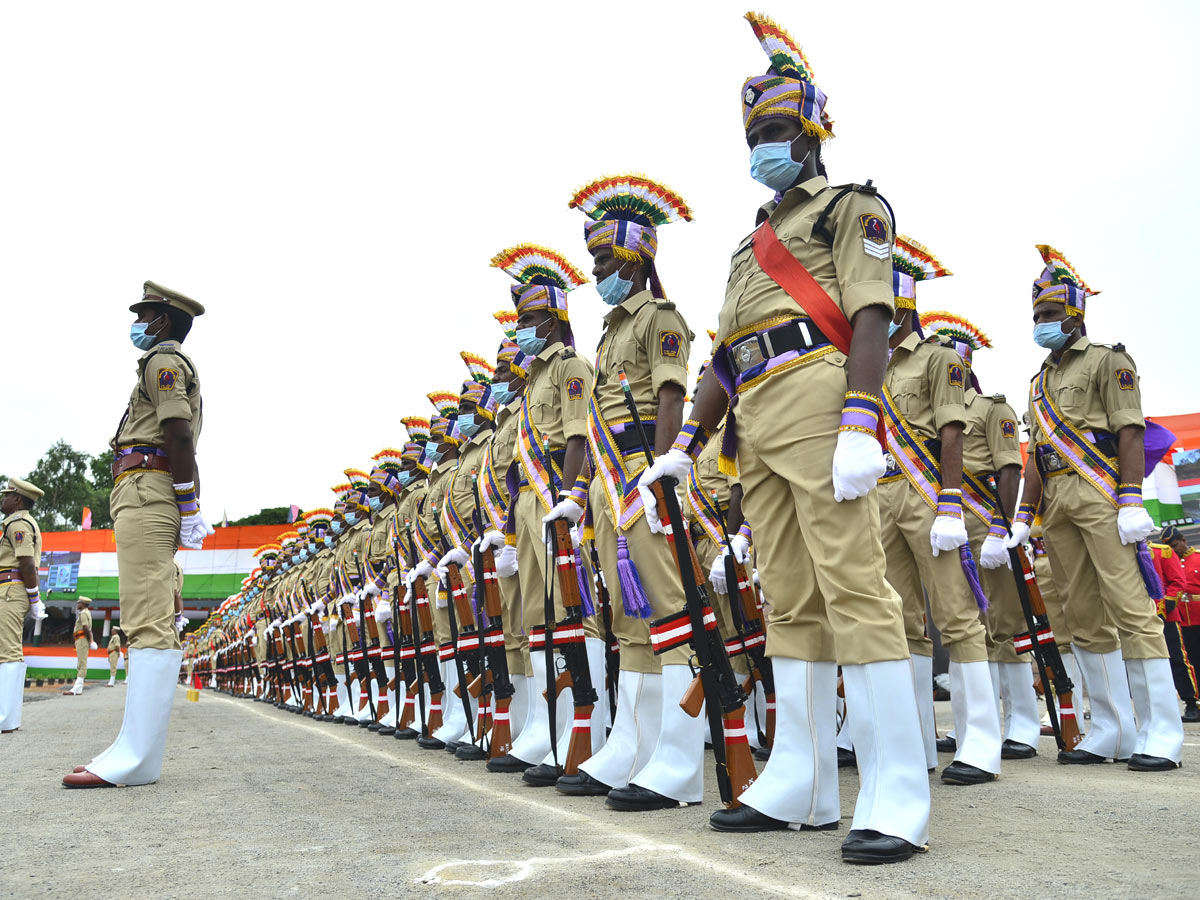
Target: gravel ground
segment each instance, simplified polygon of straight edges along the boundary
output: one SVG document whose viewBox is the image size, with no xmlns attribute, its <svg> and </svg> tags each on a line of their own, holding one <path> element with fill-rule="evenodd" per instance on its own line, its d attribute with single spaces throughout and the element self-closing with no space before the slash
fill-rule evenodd
<svg viewBox="0 0 1200 900">
<path fill-rule="evenodd" d="M 1183 769 L 1167 774 L 1139 774 L 1115 765 L 1071 769 L 1054 763 L 1053 741 L 1046 737 L 1035 760 L 1007 763 L 1000 781 L 977 787 L 948 787 L 932 776 L 934 815 L 929 852 L 905 864 L 861 869 L 841 863 L 838 850 L 850 820 L 858 776 L 842 770 L 843 829 L 833 832 L 725 836 L 707 829 L 707 817 L 719 804 L 711 769 L 703 806 L 641 814 L 610 812 L 599 798 L 571 798 L 521 784 L 519 776 L 487 774 L 482 766 L 354 728 L 318 723 L 259 704 L 207 691 L 193 704 L 178 690 L 161 783 L 119 790 L 65 791 L 60 777 L 107 745 L 120 725 L 125 688 L 88 687 L 81 697 L 64 697 L 55 689 L 28 690 L 22 730 L 0 738 L 0 767 L 5 772 L 6 862 L 0 870 L 0 896 L 102 898 L 476 897 L 481 896 L 588 898 L 628 897 L 709 898 L 787 896 L 853 898 L 1193 898 L 1200 780 L 1200 726 L 1187 726 Z M 949 704 L 938 704 L 939 723 L 948 725 Z"/>
</svg>

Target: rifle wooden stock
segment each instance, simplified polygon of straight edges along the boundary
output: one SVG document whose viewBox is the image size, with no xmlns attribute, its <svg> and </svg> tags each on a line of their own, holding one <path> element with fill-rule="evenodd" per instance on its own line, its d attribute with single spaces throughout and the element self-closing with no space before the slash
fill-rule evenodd
<svg viewBox="0 0 1200 900">
<path fill-rule="evenodd" d="M 555 695 L 561 694 L 563 690 L 571 689 L 575 683 L 570 670 L 565 668 L 558 675 L 555 680 Z M 549 700 L 549 689 L 542 691 L 543 698 Z"/>
<path fill-rule="evenodd" d="M 735 799 L 730 807 L 741 805 L 737 799 L 756 779 L 757 773 L 753 763 L 753 757 L 746 735 L 743 714 L 735 712 L 722 715 L 722 722 L 726 746 L 726 766 Z M 769 727 L 773 731 L 773 716 L 769 713 Z M 738 736 L 731 739 L 731 735 Z"/>
<path fill-rule="evenodd" d="M 575 719 L 572 725 L 572 730 L 567 753 L 563 768 L 564 775 L 578 774 L 580 764 L 590 759 L 592 741 L 590 720 L 594 710 L 594 705 L 588 704 L 574 707 Z"/>
<path fill-rule="evenodd" d="M 511 750 L 512 744 L 510 712 L 511 698 L 502 698 L 496 697 L 491 734 L 491 744 L 489 758 L 496 758 L 506 755 Z"/>
<path fill-rule="evenodd" d="M 693 718 L 699 717 L 705 701 L 705 696 L 701 677 L 696 675 L 680 700 L 679 705 L 687 715 Z"/>
</svg>

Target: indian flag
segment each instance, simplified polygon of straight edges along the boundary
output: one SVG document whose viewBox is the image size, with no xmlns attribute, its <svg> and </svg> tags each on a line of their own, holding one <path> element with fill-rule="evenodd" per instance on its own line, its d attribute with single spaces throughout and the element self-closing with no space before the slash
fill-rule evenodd
<svg viewBox="0 0 1200 900">
<path fill-rule="evenodd" d="M 1158 527 L 1187 524 L 1192 521 L 1185 515 L 1182 505 L 1180 489 L 1174 467 L 1164 462 L 1159 462 L 1149 476 L 1143 481 L 1143 504 Z"/>
</svg>

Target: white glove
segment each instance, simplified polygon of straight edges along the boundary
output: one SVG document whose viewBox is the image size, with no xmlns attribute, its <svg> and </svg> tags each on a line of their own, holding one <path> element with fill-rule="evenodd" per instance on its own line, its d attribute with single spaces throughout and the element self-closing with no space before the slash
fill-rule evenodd
<svg viewBox="0 0 1200 900">
<path fill-rule="evenodd" d="M 406 592 L 402 600 L 401 605 L 411 614 L 415 611 L 413 607 L 413 595 L 411 585 L 406 590 Z"/>
<path fill-rule="evenodd" d="M 943 551 L 951 551 L 957 549 L 968 540 L 964 521 L 959 517 L 944 515 L 936 515 L 930 533 L 930 539 L 932 554 L 935 558 Z"/>
<path fill-rule="evenodd" d="M 727 594 L 727 580 L 725 570 L 725 561 L 728 550 L 724 548 L 714 561 L 710 569 L 708 578 L 716 591 L 721 594 Z"/>
<path fill-rule="evenodd" d="M 557 503 L 542 520 L 543 525 L 559 519 L 566 519 L 572 524 L 577 523 L 582 517 L 584 510 L 577 502 L 569 498 L 565 498 Z"/>
<path fill-rule="evenodd" d="M 488 549 L 501 549 L 505 544 L 505 536 L 502 532 L 495 530 L 487 530 L 479 542 L 479 550 L 482 552 Z"/>
<path fill-rule="evenodd" d="M 996 535 L 988 534 L 983 543 L 980 555 L 980 563 L 984 569 L 994 570 L 1006 565 L 1011 569 L 1011 561 L 1006 546 L 1005 540 Z"/>
<path fill-rule="evenodd" d="M 867 495 L 876 485 L 878 479 L 887 470 L 882 447 L 876 438 L 861 432 L 844 431 L 839 433 L 833 457 L 833 481 L 835 501 L 854 500 Z"/>
<path fill-rule="evenodd" d="M 333 632 L 335 625 L 335 620 L 331 617 L 321 622 L 321 631 L 327 636 Z"/>
<path fill-rule="evenodd" d="M 749 557 L 750 541 L 739 533 L 734 535 L 730 541 L 730 547 L 732 550 L 736 561 L 744 565 L 749 562 Z"/>
<path fill-rule="evenodd" d="M 182 517 L 180 528 L 180 543 L 186 548 L 196 550 L 201 549 L 203 540 L 214 533 L 214 529 L 205 520 L 201 511 L 193 515 Z"/>
<path fill-rule="evenodd" d="M 665 529 L 659 519 L 656 499 L 650 486 L 664 477 L 671 477 L 680 483 L 684 482 L 692 466 L 692 460 L 687 454 L 673 446 L 667 453 L 657 457 L 651 465 L 640 474 L 637 488 L 641 496 L 648 525 L 653 533 L 665 533 Z"/>
<path fill-rule="evenodd" d="M 96 650 L 98 649 L 98 645 L 95 641 L 91 641 L 89 645 L 90 649 L 92 650 Z"/>
<path fill-rule="evenodd" d="M 323 616 L 326 611 L 326 606 L 323 600 L 317 599 L 313 604 L 311 610 L 319 616 Z"/>
<path fill-rule="evenodd" d="M 455 564 L 460 567 L 465 567 L 468 563 L 470 558 L 466 552 L 458 548 L 453 548 L 440 559 L 436 569 L 439 579 L 445 579 L 448 574 L 448 565 Z"/>
<path fill-rule="evenodd" d="M 363 596 L 378 597 L 381 593 L 380 589 L 373 580 L 369 580 L 363 588 L 362 593 Z"/>
<path fill-rule="evenodd" d="M 391 620 L 393 616 L 391 606 L 389 602 L 385 600 L 381 600 L 376 604 L 375 611 L 375 618 L 377 622 L 381 624 Z"/>
<path fill-rule="evenodd" d="M 176 616 L 175 623 L 178 632 L 182 633 L 182 632 L 190 621 L 191 620 L 181 614 Z"/>
<path fill-rule="evenodd" d="M 1155 527 L 1153 521 L 1143 506 L 1127 506 L 1118 509 L 1117 525 L 1119 534 L 1122 544 L 1126 545 L 1139 542 L 1146 539 L 1153 532 Z"/>
<path fill-rule="evenodd" d="M 518 564 L 516 547 L 511 545 L 506 544 L 501 551 L 496 557 L 496 567 L 497 575 L 501 577 L 510 577 L 514 575 L 518 572 Z"/>
<path fill-rule="evenodd" d="M 30 611 L 34 619 L 38 620 L 47 618 L 47 614 L 43 600 L 40 599 L 31 604 Z"/>
<path fill-rule="evenodd" d="M 570 535 L 572 542 L 573 549 L 579 549 L 581 542 L 581 535 L 578 525 L 572 525 L 569 530 Z"/>
<path fill-rule="evenodd" d="M 1029 540 L 1031 532 L 1031 527 L 1029 523 L 1018 520 L 1013 522 L 1008 540 L 1005 543 L 1006 549 L 1013 549 L 1025 543 Z"/>
<path fill-rule="evenodd" d="M 434 574 L 434 570 L 427 560 L 422 560 L 414 567 L 413 574 L 419 578 L 427 578 Z"/>
</svg>

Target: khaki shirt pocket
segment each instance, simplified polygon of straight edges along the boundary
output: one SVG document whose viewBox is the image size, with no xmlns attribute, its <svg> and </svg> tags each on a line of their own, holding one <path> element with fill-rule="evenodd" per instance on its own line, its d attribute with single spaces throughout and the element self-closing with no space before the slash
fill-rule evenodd
<svg viewBox="0 0 1200 900">
<path fill-rule="evenodd" d="M 1080 425 L 1086 418 L 1091 389 L 1090 380 L 1085 372 L 1080 372 L 1065 379 L 1056 387 L 1054 400 L 1063 414 L 1073 424 Z"/>
<path fill-rule="evenodd" d="M 898 378 L 888 387 L 899 413 L 912 425 L 915 419 L 928 418 L 929 403 L 923 378 Z"/>
</svg>

